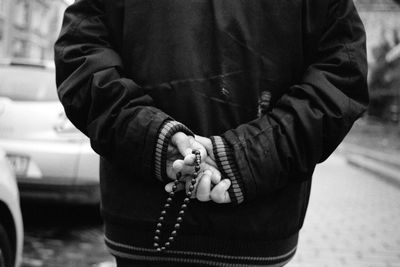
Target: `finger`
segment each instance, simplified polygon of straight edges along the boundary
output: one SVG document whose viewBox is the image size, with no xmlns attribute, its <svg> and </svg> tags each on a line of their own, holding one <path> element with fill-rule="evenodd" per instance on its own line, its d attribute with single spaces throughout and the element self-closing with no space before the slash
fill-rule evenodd
<svg viewBox="0 0 400 267">
<path fill-rule="evenodd" d="M 208 170 L 212 172 L 211 179 L 212 184 L 216 185 L 217 184 L 221 181 L 221 174 L 219 170 L 213 166 L 210 165 L 205 163 L 205 164 L 202 165 L 202 169 L 204 170 Z"/>
<path fill-rule="evenodd" d="M 168 177 L 168 178 L 173 179 L 175 179 L 176 175 L 177 172 L 174 171 L 173 166 L 173 162 L 171 161 L 167 161 L 166 164 L 166 173 Z"/>
<path fill-rule="evenodd" d="M 210 201 L 211 181 L 211 177 L 212 173 L 210 170 L 206 170 L 201 177 L 199 181 L 197 186 L 196 197 L 199 201 L 205 202 L 206 201 Z"/>
<path fill-rule="evenodd" d="M 195 140 L 205 147 L 207 154 L 213 159 L 215 159 L 213 152 L 213 146 L 211 140 L 211 139 L 201 136 L 195 135 Z"/>
<path fill-rule="evenodd" d="M 200 152 L 201 160 L 204 161 L 207 156 L 207 151 L 205 147 L 194 139 L 194 137 L 190 136 L 189 138 L 189 142 L 193 152 L 193 150 L 198 150 Z"/>
<path fill-rule="evenodd" d="M 218 168 L 216 162 L 209 156 L 207 157 L 206 158 L 205 163 L 206 163 L 216 168 Z"/>
<path fill-rule="evenodd" d="M 174 134 L 171 139 L 171 143 L 178 149 L 182 156 L 184 156 L 184 157 L 190 153 L 191 153 L 191 149 L 190 142 L 188 137 L 185 133 L 181 132 L 178 132 Z"/>
<path fill-rule="evenodd" d="M 228 190 L 231 185 L 231 181 L 229 179 L 225 179 L 223 180 L 213 188 L 210 194 L 211 200 L 217 203 L 221 204 L 226 203 L 230 203 L 231 201 L 228 191 Z"/>
<path fill-rule="evenodd" d="M 165 185 L 165 191 L 169 193 L 173 191 L 174 183 L 175 182 L 171 182 Z M 179 183 L 178 185 L 177 183 L 177 187 L 175 192 L 181 191 L 185 189 L 185 185 L 183 183 Z"/>
<path fill-rule="evenodd" d="M 176 175 L 176 173 L 180 172 L 183 174 L 181 175 L 186 175 L 193 174 L 194 170 L 194 167 L 189 165 L 185 164 L 184 160 L 175 160 L 172 165 L 173 173 L 174 174 Z"/>
<path fill-rule="evenodd" d="M 195 155 L 191 153 L 192 154 L 187 155 L 184 159 L 184 163 L 185 165 L 194 166 L 195 159 Z"/>
</svg>

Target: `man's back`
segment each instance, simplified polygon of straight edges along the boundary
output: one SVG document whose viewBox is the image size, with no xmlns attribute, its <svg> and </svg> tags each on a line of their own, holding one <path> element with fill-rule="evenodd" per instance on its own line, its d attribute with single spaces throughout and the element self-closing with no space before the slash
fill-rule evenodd
<svg viewBox="0 0 400 267">
<path fill-rule="evenodd" d="M 316 163 L 323 160 L 335 149 L 355 120 L 364 111 L 367 98 L 365 75 L 365 38 L 361 22 L 350 0 L 323 1 L 233 0 L 161 0 L 97 1 L 81 0 L 67 10 L 63 31 L 56 46 L 57 77 L 60 97 L 71 120 L 91 138 L 94 149 L 102 156 L 101 169 L 102 209 L 106 225 L 106 243 L 115 255 L 131 259 L 155 261 L 189 262 L 223 266 L 230 263 L 245 265 L 260 264 L 267 266 L 284 263 L 292 257 L 296 249 L 298 232 L 302 225 L 307 207 L 312 173 Z M 152 235 L 164 197 L 164 185 L 152 177 L 152 157 L 161 125 L 172 118 L 190 128 L 194 133 L 205 136 L 216 136 L 236 168 L 223 171 L 232 181 L 232 204 L 193 202 L 185 215 L 185 224 L 171 250 L 158 254 L 152 247 Z M 166 221 L 171 226 L 174 222 L 172 218 Z"/>
</svg>

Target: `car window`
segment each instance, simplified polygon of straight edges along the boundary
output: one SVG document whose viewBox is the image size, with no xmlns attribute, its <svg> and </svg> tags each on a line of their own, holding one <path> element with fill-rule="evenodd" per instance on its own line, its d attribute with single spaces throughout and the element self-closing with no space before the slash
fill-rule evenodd
<svg viewBox="0 0 400 267">
<path fill-rule="evenodd" d="M 58 98 L 56 91 L 55 75 L 54 70 L 34 67 L 16 66 L 0 66 L 0 97 L 7 97 L 15 101 L 56 101 Z"/>
</svg>

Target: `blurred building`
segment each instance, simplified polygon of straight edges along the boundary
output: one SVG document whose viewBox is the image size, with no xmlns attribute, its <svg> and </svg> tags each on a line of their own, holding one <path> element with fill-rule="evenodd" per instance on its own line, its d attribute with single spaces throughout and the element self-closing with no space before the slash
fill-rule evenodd
<svg viewBox="0 0 400 267">
<path fill-rule="evenodd" d="M 368 113 L 372 117 L 385 121 L 389 121 L 395 123 L 400 123 L 400 0 L 355 0 L 358 9 L 365 26 L 367 35 L 369 70 L 370 103 Z"/>
<path fill-rule="evenodd" d="M 24 58 L 47 59 L 52 59 L 53 55 L 53 44 L 57 37 L 62 21 L 62 14 L 70 1 L 62 0 L 0 0 L 0 57 L 15 57 Z"/>
<path fill-rule="evenodd" d="M 362 20 L 365 26 L 367 34 L 368 58 L 369 62 L 371 63 L 375 61 L 372 51 L 374 47 L 379 46 L 383 42 L 388 42 L 395 46 L 397 36 L 400 36 L 400 1 L 390 0 L 354 0 Z"/>
</svg>

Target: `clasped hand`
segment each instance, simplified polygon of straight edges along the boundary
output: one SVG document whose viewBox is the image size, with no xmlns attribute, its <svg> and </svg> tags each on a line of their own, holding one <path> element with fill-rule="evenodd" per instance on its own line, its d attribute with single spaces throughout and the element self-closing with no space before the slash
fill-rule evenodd
<svg viewBox="0 0 400 267">
<path fill-rule="evenodd" d="M 221 173 L 218 169 L 213 153 L 211 140 L 209 138 L 198 136 L 194 137 L 188 136 L 182 132 L 178 132 L 172 136 L 167 153 L 166 171 L 169 178 L 176 179 L 176 175 L 179 171 L 182 175 L 180 180 L 181 182 L 178 186 L 177 191 L 184 190 L 188 191 L 189 189 L 191 179 L 194 172 L 195 156 L 192 152 L 194 149 L 200 151 L 201 158 L 200 171 L 191 197 L 196 198 L 200 201 L 204 202 L 212 200 L 216 203 L 230 203 L 231 201 L 228 190 L 231 185 L 230 179 L 222 179 Z M 171 192 L 174 184 L 175 183 L 171 182 L 164 187 L 167 192 Z"/>
</svg>

